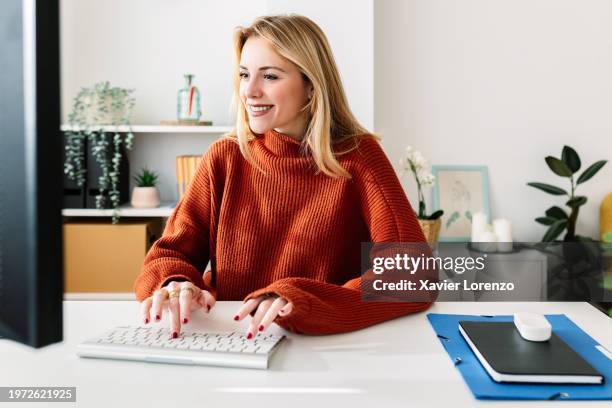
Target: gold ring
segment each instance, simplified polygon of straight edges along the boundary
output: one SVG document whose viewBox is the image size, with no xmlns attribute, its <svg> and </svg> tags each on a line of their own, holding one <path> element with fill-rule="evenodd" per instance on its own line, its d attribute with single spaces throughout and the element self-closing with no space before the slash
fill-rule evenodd
<svg viewBox="0 0 612 408">
<path fill-rule="evenodd" d="M 194 288 L 192 287 L 185 287 L 180 289 L 181 293 L 183 291 L 190 291 L 193 297 L 194 296 L 196 295 L 196 292 Z"/>
<path fill-rule="evenodd" d="M 168 298 L 172 298 L 177 297 L 179 296 L 179 292 L 181 292 L 178 290 L 172 290 L 168 292 Z"/>
</svg>

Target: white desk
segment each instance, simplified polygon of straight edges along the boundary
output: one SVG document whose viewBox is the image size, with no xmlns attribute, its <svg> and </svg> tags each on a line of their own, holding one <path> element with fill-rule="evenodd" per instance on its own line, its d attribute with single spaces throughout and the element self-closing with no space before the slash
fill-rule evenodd
<svg viewBox="0 0 612 408">
<path fill-rule="evenodd" d="M 287 333 L 275 325 L 270 329 L 290 336 L 272 359 L 270 370 L 266 371 L 80 359 L 75 354 L 75 347 L 79 342 L 120 324 L 140 324 L 139 305 L 136 301 L 64 301 L 65 342 L 39 350 L 34 350 L 7 340 L 0 340 L 0 386 L 77 386 L 77 403 L 54 403 L 53 406 L 102 407 L 157 407 L 172 408 L 180 405 L 195 407 L 272 407 L 287 403 L 291 407 L 420 407 L 525 406 L 566 407 L 609 406 L 610 402 L 558 402 L 479 401 L 474 398 L 437 338 L 423 313 L 401 318 L 348 334 L 328 336 L 306 336 Z M 427 312 L 467 314 L 509 314 L 516 311 L 533 311 L 541 313 L 564 313 L 603 346 L 612 350 L 612 320 L 587 303 L 437 303 Z M 231 318 L 241 302 L 219 302 L 210 315 L 195 313 L 188 327 L 219 331 L 246 328 L 246 321 L 237 324 Z M 40 407 L 45 403 L 14 403 L 1 406 Z"/>
</svg>

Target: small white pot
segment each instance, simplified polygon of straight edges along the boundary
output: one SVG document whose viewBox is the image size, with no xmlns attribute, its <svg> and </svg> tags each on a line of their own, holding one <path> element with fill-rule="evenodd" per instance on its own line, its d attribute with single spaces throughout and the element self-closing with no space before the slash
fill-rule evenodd
<svg viewBox="0 0 612 408">
<path fill-rule="evenodd" d="M 135 187 L 132 192 L 131 203 L 132 207 L 137 208 L 157 208 L 160 204 L 160 197 L 159 190 L 155 187 Z"/>
</svg>

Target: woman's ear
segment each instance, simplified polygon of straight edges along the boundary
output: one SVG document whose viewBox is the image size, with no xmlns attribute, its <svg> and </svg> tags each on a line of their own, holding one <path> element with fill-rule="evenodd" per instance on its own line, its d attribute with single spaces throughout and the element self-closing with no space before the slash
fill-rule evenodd
<svg viewBox="0 0 612 408">
<path fill-rule="evenodd" d="M 314 88 L 312 83 L 304 73 L 301 74 L 306 86 L 307 96 L 308 100 L 312 99 L 313 94 L 314 92 Z"/>
</svg>

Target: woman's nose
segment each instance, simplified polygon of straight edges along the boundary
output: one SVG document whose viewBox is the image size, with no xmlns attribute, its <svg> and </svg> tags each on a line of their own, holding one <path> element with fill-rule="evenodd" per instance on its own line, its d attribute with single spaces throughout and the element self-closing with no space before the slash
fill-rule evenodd
<svg viewBox="0 0 612 408">
<path fill-rule="evenodd" d="M 245 92 L 245 96 L 248 98 L 256 98 L 261 97 L 263 92 L 262 91 L 258 80 L 256 79 L 252 79 L 247 82 Z"/>
</svg>

